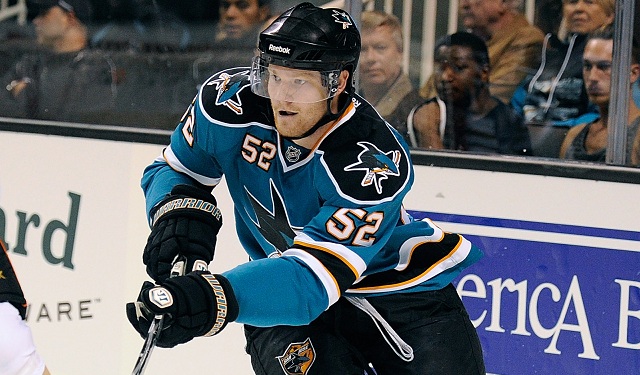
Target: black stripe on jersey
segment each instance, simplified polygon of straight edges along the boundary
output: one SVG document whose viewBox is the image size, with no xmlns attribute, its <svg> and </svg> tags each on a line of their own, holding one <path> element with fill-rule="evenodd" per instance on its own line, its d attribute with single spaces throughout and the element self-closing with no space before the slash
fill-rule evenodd
<svg viewBox="0 0 640 375">
<path fill-rule="evenodd" d="M 361 289 L 395 285 L 407 283 L 419 276 L 438 263 L 449 256 L 453 251 L 459 247 L 463 239 L 459 234 L 445 233 L 444 238 L 439 242 L 425 242 L 417 246 L 412 253 L 408 266 L 403 270 L 399 271 L 394 269 L 375 274 L 368 275 L 359 282 L 353 285 L 350 289 L 355 290 Z"/>
<path fill-rule="evenodd" d="M 352 285 L 356 281 L 357 276 L 349 265 L 339 258 L 329 252 L 296 244 L 296 248 L 300 249 L 308 253 L 321 262 L 324 266 L 337 282 L 341 293 Z"/>
</svg>

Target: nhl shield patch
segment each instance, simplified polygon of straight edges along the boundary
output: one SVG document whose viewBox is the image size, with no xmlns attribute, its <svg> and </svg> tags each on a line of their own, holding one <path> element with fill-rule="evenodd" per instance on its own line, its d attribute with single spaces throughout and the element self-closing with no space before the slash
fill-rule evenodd
<svg viewBox="0 0 640 375">
<path fill-rule="evenodd" d="M 286 350 L 283 355 L 277 357 L 283 370 L 286 375 L 305 375 L 307 374 L 315 359 L 315 350 L 309 337 L 303 342 L 295 343 L 291 343 Z"/>
</svg>

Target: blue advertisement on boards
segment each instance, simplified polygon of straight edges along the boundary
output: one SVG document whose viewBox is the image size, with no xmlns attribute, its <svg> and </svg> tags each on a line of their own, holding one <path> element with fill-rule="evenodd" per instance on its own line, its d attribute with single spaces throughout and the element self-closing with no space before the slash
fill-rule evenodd
<svg viewBox="0 0 640 375">
<path fill-rule="evenodd" d="M 461 275 L 455 283 L 482 342 L 487 372 L 491 374 L 511 375 L 540 374 L 640 374 L 640 232 L 614 230 L 598 228 L 420 212 L 410 212 L 416 218 L 428 217 L 437 222 L 461 224 L 474 227 L 473 234 L 458 231 L 485 251 L 485 256 Z M 481 235 L 484 226 L 489 233 L 491 228 L 505 228 L 513 231 L 507 236 Z"/>
</svg>

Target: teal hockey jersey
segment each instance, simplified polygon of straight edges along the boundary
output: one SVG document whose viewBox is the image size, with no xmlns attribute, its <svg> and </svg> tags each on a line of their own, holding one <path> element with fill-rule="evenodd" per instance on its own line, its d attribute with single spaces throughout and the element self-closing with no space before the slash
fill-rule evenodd
<svg viewBox="0 0 640 375">
<path fill-rule="evenodd" d="M 232 286 L 239 305 L 238 322 L 256 326 L 297 325 L 309 323 L 344 295 L 367 296 L 439 289 L 447 285 L 465 268 L 481 258 L 481 251 L 460 235 L 444 232 L 429 220 L 413 220 L 403 207 L 403 198 L 412 186 L 414 174 L 408 147 L 400 135 L 362 98 L 356 95 L 340 118 L 328 128 L 313 148 L 308 149 L 280 136 L 275 126 L 269 100 L 251 93 L 248 68 L 233 68 L 216 74 L 206 81 L 174 132 L 162 155 L 145 169 L 142 181 L 148 212 L 179 183 L 201 184 L 213 188 L 224 178 L 233 200 L 236 229 L 241 243 L 251 260 L 224 273 Z M 225 251 L 224 244 L 218 244 L 218 251 Z"/>
</svg>

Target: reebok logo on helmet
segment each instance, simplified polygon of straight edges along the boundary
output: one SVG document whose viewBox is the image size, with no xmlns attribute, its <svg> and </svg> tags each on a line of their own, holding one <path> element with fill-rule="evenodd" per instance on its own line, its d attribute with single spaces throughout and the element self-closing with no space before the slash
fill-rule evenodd
<svg viewBox="0 0 640 375">
<path fill-rule="evenodd" d="M 291 55 L 291 48 L 289 47 L 277 46 L 273 44 L 270 43 L 268 48 L 270 52 L 271 51 L 283 54 L 290 55 Z"/>
</svg>

